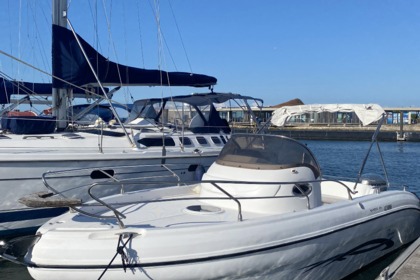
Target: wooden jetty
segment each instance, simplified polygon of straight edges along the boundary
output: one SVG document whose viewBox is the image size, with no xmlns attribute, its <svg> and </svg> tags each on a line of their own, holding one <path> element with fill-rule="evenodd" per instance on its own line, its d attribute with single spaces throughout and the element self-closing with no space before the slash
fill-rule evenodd
<svg viewBox="0 0 420 280">
<path fill-rule="evenodd" d="M 415 242 L 410 245 L 396 260 L 383 270 L 376 280 L 409 280 L 420 279 L 420 237 Z"/>
</svg>

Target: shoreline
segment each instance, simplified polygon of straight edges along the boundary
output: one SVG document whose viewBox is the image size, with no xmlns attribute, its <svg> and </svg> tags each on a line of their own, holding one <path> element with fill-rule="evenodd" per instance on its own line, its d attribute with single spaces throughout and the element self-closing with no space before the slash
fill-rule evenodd
<svg viewBox="0 0 420 280">
<path fill-rule="evenodd" d="M 296 125 L 290 125 L 283 127 L 269 127 L 268 132 L 271 134 L 277 134 L 301 140 L 341 140 L 364 141 L 371 141 L 372 136 L 376 129 L 376 126 L 368 126 L 364 127 L 359 125 L 350 124 L 333 124 L 329 125 L 323 124 L 298 124 Z M 398 134 L 400 131 L 400 125 L 383 125 L 378 135 L 378 141 L 395 142 L 399 141 L 414 142 L 420 142 L 420 124 L 412 124 L 410 125 L 404 125 L 403 129 L 404 138 L 397 141 Z M 240 131 L 249 130 L 250 128 L 243 127 L 234 127 L 234 131 Z"/>
</svg>

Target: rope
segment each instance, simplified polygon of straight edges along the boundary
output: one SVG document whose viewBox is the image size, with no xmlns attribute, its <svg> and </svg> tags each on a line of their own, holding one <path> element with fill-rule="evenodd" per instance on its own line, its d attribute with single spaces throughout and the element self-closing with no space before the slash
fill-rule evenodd
<svg viewBox="0 0 420 280">
<path fill-rule="evenodd" d="M 98 279 L 99 280 L 103 277 L 106 272 L 111 266 L 116 257 L 117 257 L 119 253 L 121 256 L 124 272 L 126 272 L 126 270 L 128 262 L 128 258 L 124 250 L 125 249 L 127 244 L 132 240 L 133 236 L 132 232 L 129 236 L 129 237 L 125 243 L 123 241 L 123 234 L 119 235 L 119 238 L 117 246 L 116 253 L 108 265 L 102 273 Z M 120 246 L 120 243 L 122 243 L 122 246 Z"/>
</svg>

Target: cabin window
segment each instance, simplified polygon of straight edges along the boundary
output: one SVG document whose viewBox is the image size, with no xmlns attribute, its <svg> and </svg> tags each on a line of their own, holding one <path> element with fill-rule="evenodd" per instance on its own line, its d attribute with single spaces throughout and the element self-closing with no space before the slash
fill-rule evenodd
<svg viewBox="0 0 420 280">
<path fill-rule="evenodd" d="M 214 144 L 219 145 L 223 144 L 222 143 L 219 137 L 213 136 L 211 138 Z"/>
<path fill-rule="evenodd" d="M 186 137 L 179 137 L 179 141 L 185 145 L 183 146 L 191 146 L 192 144 L 192 142 L 190 138 Z"/>
<path fill-rule="evenodd" d="M 166 146 L 175 146 L 175 143 L 173 139 L 171 138 L 164 138 L 164 143 L 162 137 L 157 137 L 159 138 L 144 138 L 140 139 L 137 141 L 138 143 L 147 147 L 159 147 L 163 146 L 163 143 Z"/>
<path fill-rule="evenodd" d="M 207 140 L 203 137 L 201 136 L 200 136 L 196 137 L 196 138 L 199 144 L 203 145 L 207 145 L 208 144 Z"/>
</svg>

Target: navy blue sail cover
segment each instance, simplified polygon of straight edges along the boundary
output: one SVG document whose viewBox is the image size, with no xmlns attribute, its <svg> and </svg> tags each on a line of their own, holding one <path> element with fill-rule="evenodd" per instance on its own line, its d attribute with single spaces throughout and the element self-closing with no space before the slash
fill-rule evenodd
<svg viewBox="0 0 420 280">
<path fill-rule="evenodd" d="M 53 88 L 51 83 L 39 83 L 27 82 L 11 80 L 0 77 L 0 104 L 9 104 L 11 100 L 11 96 L 14 95 L 28 96 L 33 95 L 52 96 L 52 88 Z M 73 88 L 73 94 L 86 94 L 85 90 L 80 88 Z M 102 95 L 102 91 L 98 88 L 88 88 L 89 91 L 93 91 L 97 94 Z M 105 88 L 105 92 L 109 92 L 109 88 Z"/>
<path fill-rule="evenodd" d="M 46 83 L 37 83 L 21 82 L 8 80 L 0 77 L 0 104 L 9 104 L 11 95 L 15 95 L 19 94 L 24 95 L 29 95 L 35 92 L 41 94 L 51 94 L 52 88 L 52 84 Z"/>
<path fill-rule="evenodd" d="M 56 118 L 53 116 L 10 116 L 12 117 L 3 116 L 1 119 L 1 126 L 3 130 L 8 130 L 14 134 L 48 134 L 54 132 L 56 124 Z"/>
<path fill-rule="evenodd" d="M 78 35 L 78 39 L 82 46 L 92 66 L 94 66 L 100 81 L 103 85 L 110 86 L 132 85 L 136 86 L 140 85 L 145 86 L 182 86 L 205 87 L 216 85 L 217 79 L 206 75 L 182 72 L 170 72 L 137 68 L 120 64 L 110 61 L 100 54 Z M 53 62 L 53 74 L 63 80 L 53 79 L 53 85 L 57 88 L 64 88 L 69 87 L 69 83 L 80 86 L 87 85 L 95 85 L 97 82 L 72 32 L 66 28 L 57 25 L 53 25 L 53 44 L 52 48 Z"/>
</svg>

